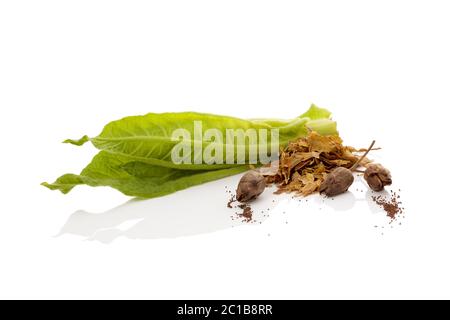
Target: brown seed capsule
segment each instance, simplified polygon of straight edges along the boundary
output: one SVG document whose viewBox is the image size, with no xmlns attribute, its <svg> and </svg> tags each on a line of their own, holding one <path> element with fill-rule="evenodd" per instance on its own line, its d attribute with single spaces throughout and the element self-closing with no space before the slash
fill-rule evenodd
<svg viewBox="0 0 450 320">
<path fill-rule="evenodd" d="M 375 191 L 382 191 L 386 185 L 392 185 L 392 181 L 390 172 L 380 164 L 369 164 L 366 169 L 364 173 L 364 178 L 367 182 L 370 188 Z"/>
<path fill-rule="evenodd" d="M 342 193 L 346 192 L 353 182 L 354 178 L 352 171 L 346 168 L 342 167 L 337 167 L 328 174 L 323 182 L 320 187 L 320 193 L 325 193 L 325 195 L 330 197 L 338 195 Z"/>
<path fill-rule="evenodd" d="M 255 171 L 249 171 L 241 178 L 237 188 L 236 195 L 236 199 L 240 202 L 247 202 L 252 200 L 259 196 L 264 190 L 266 186 L 265 180 L 263 176 L 259 173 Z"/>
</svg>

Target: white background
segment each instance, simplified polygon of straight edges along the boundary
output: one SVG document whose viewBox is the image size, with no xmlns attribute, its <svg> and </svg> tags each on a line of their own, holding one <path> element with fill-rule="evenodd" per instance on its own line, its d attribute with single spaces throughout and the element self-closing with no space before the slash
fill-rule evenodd
<svg viewBox="0 0 450 320">
<path fill-rule="evenodd" d="M 448 109 L 450 105 L 450 5 L 445 1 L 89 1 L 2 1 L 0 5 L 0 117 L 1 150 L 0 255 L 0 298 L 450 298 L 450 282 L 448 184 Z M 63 139 L 98 134 L 106 122 L 125 116 L 150 112 L 191 110 L 245 117 L 271 117 L 292 118 L 302 113 L 313 102 L 332 111 L 345 143 L 363 148 L 374 138 L 383 149 L 373 154 L 392 171 L 396 189 L 400 188 L 407 216 L 392 229 L 381 212 L 368 202 L 360 182 L 334 203 L 313 196 L 308 203 L 265 193 L 255 207 L 271 206 L 270 216 L 261 224 L 248 226 L 231 221 L 224 186 L 235 187 L 238 176 L 157 199 L 125 204 L 129 199 L 112 189 L 80 187 L 67 196 L 43 188 L 38 183 L 52 180 L 66 172 L 78 173 L 96 152 L 91 145 L 80 148 L 59 144 Z"/>
</svg>

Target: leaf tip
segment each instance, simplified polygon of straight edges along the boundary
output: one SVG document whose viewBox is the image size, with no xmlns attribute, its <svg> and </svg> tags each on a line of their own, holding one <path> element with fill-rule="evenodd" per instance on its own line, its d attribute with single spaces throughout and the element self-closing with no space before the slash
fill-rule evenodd
<svg viewBox="0 0 450 320">
<path fill-rule="evenodd" d="M 60 189 L 54 184 L 56 183 L 52 184 L 47 182 L 42 182 L 40 185 L 45 187 L 51 190 L 55 190 Z"/>
<path fill-rule="evenodd" d="M 299 117 L 303 117 L 308 118 L 312 120 L 325 119 L 330 119 L 331 117 L 331 113 L 328 109 L 318 107 L 316 104 L 312 103 L 309 109 L 303 114 Z"/>
<path fill-rule="evenodd" d="M 63 143 L 67 143 L 79 146 L 81 146 L 87 142 L 89 141 L 89 137 L 86 135 L 83 136 L 83 137 L 77 140 L 69 139 L 64 140 Z"/>
<path fill-rule="evenodd" d="M 57 182 L 57 181 L 54 183 L 42 182 L 40 185 L 45 187 L 51 190 L 59 190 L 61 193 L 66 194 L 70 192 L 73 189 L 74 185 L 62 185 Z"/>
</svg>

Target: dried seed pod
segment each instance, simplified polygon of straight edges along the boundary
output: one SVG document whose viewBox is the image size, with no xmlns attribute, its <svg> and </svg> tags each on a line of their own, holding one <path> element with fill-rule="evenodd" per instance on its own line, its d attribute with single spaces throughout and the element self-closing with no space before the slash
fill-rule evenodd
<svg viewBox="0 0 450 320">
<path fill-rule="evenodd" d="M 337 167 L 328 174 L 323 182 L 320 187 L 320 193 L 325 193 L 325 195 L 330 197 L 338 195 L 347 191 L 354 181 L 354 177 L 352 171 L 346 168 L 342 167 Z"/>
<path fill-rule="evenodd" d="M 375 141 L 373 141 L 369 147 L 363 155 L 354 163 L 350 169 L 343 167 L 336 167 L 327 175 L 325 179 L 322 183 L 319 190 L 320 193 L 325 193 L 326 196 L 334 196 L 338 195 L 347 191 L 352 184 L 354 180 L 353 171 L 359 166 L 361 162 L 367 155 L 373 147 L 375 145 Z"/>
<path fill-rule="evenodd" d="M 392 185 L 392 181 L 390 172 L 380 164 L 369 164 L 366 169 L 364 173 L 364 178 L 368 184 L 371 189 L 375 191 L 382 191 L 386 185 Z"/>
<path fill-rule="evenodd" d="M 236 199 L 240 202 L 247 202 L 252 200 L 259 196 L 264 190 L 266 186 L 265 180 L 263 176 L 259 173 L 255 171 L 249 171 L 241 178 L 237 188 L 236 195 Z"/>
</svg>

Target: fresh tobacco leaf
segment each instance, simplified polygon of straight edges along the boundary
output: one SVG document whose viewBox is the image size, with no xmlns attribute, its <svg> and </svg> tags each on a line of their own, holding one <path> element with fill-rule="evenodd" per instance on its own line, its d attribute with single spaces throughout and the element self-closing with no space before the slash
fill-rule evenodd
<svg viewBox="0 0 450 320">
<path fill-rule="evenodd" d="M 156 166 L 140 162 L 129 162 L 128 159 L 105 151 L 101 151 L 95 156 L 91 162 L 79 175 L 73 174 L 66 174 L 57 179 L 54 183 L 42 183 L 42 185 L 52 190 L 58 190 L 65 194 L 69 193 L 76 185 L 88 185 L 93 187 L 102 186 L 108 186 L 118 190 L 126 195 L 147 198 L 157 197 L 169 194 L 183 189 L 243 172 L 250 168 L 246 165 L 236 166 L 231 168 L 215 170 L 179 170 L 171 168 Z"/>
<path fill-rule="evenodd" d="M 337 135 L 336 123 L 330 119 L 330 111 L 312 105 L 307 112 L 292 120 L 262 119 L 246 120 L 224 116 L 189 112 L 153 114 L 129 117 L 109 123 L 97 137 L 90 138 L 85 136 L 78 140 L 67 140 L 63 142 L 80 146 L 89 141 L 100 151 L 80 174 L 65 174 L 52 183 L 42 183 L 51 190 L 59 190 L 63 193 L 69 193 L 76 185 L 103 186 L 110 186 L 127 195 L 148 198 L 164 195 L 196 185 L 243 172 L 249 169 L 248 165 L 236 164 L 226 164 L 227 147 L 226 140 L 209 140 L 197 134 L 195 122 L 201 122 L 201 132 L 211 129 L 219 130 L 226 138 L 227 130 L 268 129 L 279 128 L 279 145 L 284 146 L 300 137 L 304 137 L 312 130 L 324 135 Z M 189 136 L 188 142 L 191 147 L 199 143 L 203 148 L 212 145 L 223 150 L 224 162 L 217 164 L 210 164 L 197 160 L 193 154 L 191 163 L 173 163 L 170 152 L 180 141 L 171 136 L 177 129 L 185 130 Z M 234 141 L 234 156 L 236 157 L 238 141 Z M 248 142 L 245 146 L 247 159 L 249 149 Z M 267 148 L 271 149 L 270 133 Z"/>
<path fill-rule="evenodd" d="M 307 118 L 311 121 L 308 123 L 308 127 L 314 131 L 318 131 L 313 127 L 319 127 L 321 120 L 325 120 L 325 122 L 329 125 L 328 121 L 331 117 L 331 112 L 324 108 L 317 107 L 315 104 L 312 104 L 308 110 L 297 118 Z M 273 127 L 280 127 L 288 124 L 293 120 L 271 119 L 251 119 L 252 122 L 257 123 L 262 123 L 267 124 Z M 335 122 L 333 126 L 326 126 L 321 129 L 328 129 L 332 132 L 328 133 L 323 133 L 324 135 L 331 134 L 336 134 L 336 127 Z"/>
<path fill-rule="evenodd" d="M 279 129 L 279 146 L 284 146 L 290 141 L 306 135 L 310 129 L 324 135 L 337 134 L 335 122 L 329 119 L 331 114 L 325 109 L 312 105 L 308 111 L 299 117 L 289 121 L 268 119 L 258 120 L 247 120 L 225 116 L 190 112 L 178 113 L 164 113 L 160 114 L 150 113 L 146 115 L 128 117 L 109 123 L 98 136 L 91 138 L 84 136 L 78 140 L 69 139 L 64 142 L 80 146 L 89 141 L 98 149 L 103 150 L 126 157 L 131 161 L 138 161 L 159 166 L 181 169 L 187 169 L 214 170 L 236 166 L 236 164 L 226 164 L 227 147 L 226 138 L 222 141 L 208 140 L 196 135 L 194 122 L 201 122 L 203 132 L 209 129 L 219 130 L 224 138 L 228 129 L 240 130 L 255 129 Z M 196 144 L 200 143 L 203 149 L 212 144 L 222 150 L 223 158 L 222 164 L 209 164 L 202 161 L 197 162 L 193 153 L 190 163 L 175 164 L 171 159 L 171 152 L 174 146 L 183 141 L 187 142 L 185 138 L 173 138 L 172 133 L 181 128 L 189 132 L 188 144 L 192 147 Z M 246 151 L 246 159 L 248 159 L 249 146 L 247 142 L 244 147 Z M 268 134 L 269 151 L 272 143 Z M 235 140 L 234 145 L 235 151 L 239 142 Z"/>
</svg>

